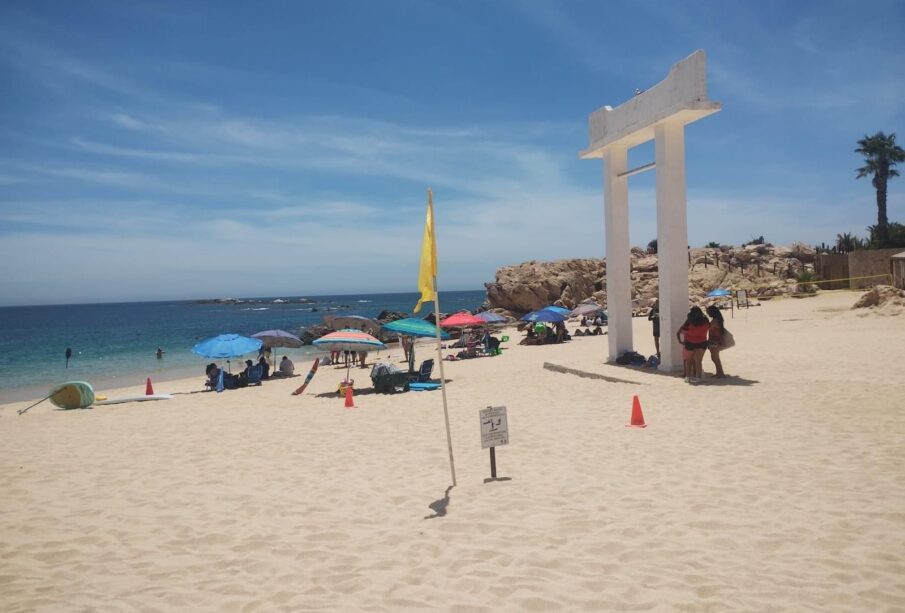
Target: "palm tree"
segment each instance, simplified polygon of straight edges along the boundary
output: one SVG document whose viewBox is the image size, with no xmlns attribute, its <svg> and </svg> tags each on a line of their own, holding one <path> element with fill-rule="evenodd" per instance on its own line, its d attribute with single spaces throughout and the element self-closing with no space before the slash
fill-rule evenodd
<svg viewBox="0 0 905 613">
<path fill-rule="evenodd" d="M 857 142 L 858 146 L 854 151 L 863 155 L 865 159 L 865 164 L 857 170 L 857 179 L 873 174 L 872 183 L 876 190 L 876 196 L 878 212 L 877 237 L 880 246 L 885 246 L 889 239 L 887 212 L 887 183 L 889 178 L 900 175 L 895 168 L 897 163 L 905 161 L 905 149 L 895 144 L 895 132 L 887 136 L 881 131 L 872 136 L 866 136 Z"/>
<path fill-rule="evenodd" d="M 856 238 L 850 233 L 845 233 L 843 234 L 837 234 L 836 242 L 836 246 L 839 252 L 846 253 L 855 250 Z"/>
<path fill-rule="evenodd" d="M 841 253 L 846 253 L 857 250 L 866 248 L 869 242 L 850 233 L 847 232 L 843 234 L 837 234 L 836 241 L 836 249 Z"/>
</svg>

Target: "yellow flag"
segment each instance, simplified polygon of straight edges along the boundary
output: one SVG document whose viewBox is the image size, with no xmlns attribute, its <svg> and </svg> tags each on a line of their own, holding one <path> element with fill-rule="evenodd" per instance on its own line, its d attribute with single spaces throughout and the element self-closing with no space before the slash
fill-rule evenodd
<svg viewBox="0 0 905 613">
<path fill-rule="evenodd" d="M 428 201 L 422 248 L 418 282 L 418 288 L 421 293 L 421 297 L 412 311 L 419 312 L 423 303 L 435 300 L 434 279 L 437 274 L 437 260 L 432 207 L 432 191 L 428 189 Z"/>
</svg>

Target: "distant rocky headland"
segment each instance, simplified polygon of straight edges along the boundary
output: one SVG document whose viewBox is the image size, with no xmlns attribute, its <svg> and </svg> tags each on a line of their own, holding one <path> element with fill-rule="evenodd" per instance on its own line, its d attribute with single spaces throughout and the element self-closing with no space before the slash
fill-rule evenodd
<svg viewBox="0 0 905 613">
<path fill-rule="evenodd" d="M 288 303 L 299 304 L 306 304 L 310 305 L 317 304 L 317 301 L 305 298 L 282 299 L 284 298 L 252 299 L 224 298 L 217 298 L 213 299 L 199 299 L 192 302 L 195 304 L 284 304 Z"/>
<path fill-rule="evenodd" d="M 815 248 L 799 243 L 786 247 L 765 243 L 737 247 L 729 245 L 688 249 L 690 301 L 701 304 L 708 292 L 721 286 L 747 290 L 752 297 L 769 297 L 792 293 L 801 285 L 800 279 L 814 272 Z M 571 308 L 582 302 L 592 300 L 604 306 L 607 302 L 606 289 L 606 259 L 568 259 L 549 262 L 530 261 L 498 269 L 494 282 L 486 283 L 487 299 L 486 308 L 507 316 L 516 317 L 551 304 L 558 304 Z M 658 255 L 635 246 L 631 251 L 631 272 L 633 305 L 636 312 L 646 312 L 658 296 Z"/>
</svg>

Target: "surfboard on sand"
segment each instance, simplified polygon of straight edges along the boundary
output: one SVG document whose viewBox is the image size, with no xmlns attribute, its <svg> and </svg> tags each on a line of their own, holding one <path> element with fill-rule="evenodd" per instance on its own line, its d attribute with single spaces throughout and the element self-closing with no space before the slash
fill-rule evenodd
<svg viewBox="0 0 905 613">
<path fill-rule="evenodd" d="M 116 398 L 112 398 L 100 401 L 94 403 L 94 406 L 117 404 L 131 402 L 139 402 L 157 400 L 165 400 L 174 398 L 172 394 L 154 394 L 150 395 L 140 395 Z"/>
<path fill-rule="evenodd" d="M 298 395 L 302 394 L 313 378 L 318 368 L 319 364 L 319 359 L 315 359 L 315 360 L 305 379 L 304 383 L 291 394 L 294 395 Z"/>
</svg>

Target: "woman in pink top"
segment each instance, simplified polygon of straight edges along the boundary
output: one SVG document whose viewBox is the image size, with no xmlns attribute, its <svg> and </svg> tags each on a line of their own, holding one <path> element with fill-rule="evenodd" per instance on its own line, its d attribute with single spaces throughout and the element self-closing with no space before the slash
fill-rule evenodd
<svg viewBox="0 0 905 613">
<path fill-rule="evenodd" d="M 676 336 L 680 343 L 684 345 L 690 356 L 686 363 L 687 383 L 694 383 L 701 379 L 702 373 L 702 360 L 708 346 L 708 334 L 710 326 L 707 318 L 699 307 L 695 306 L 690 310 L 686 321 L 678 330 Z"/>
</svg>

